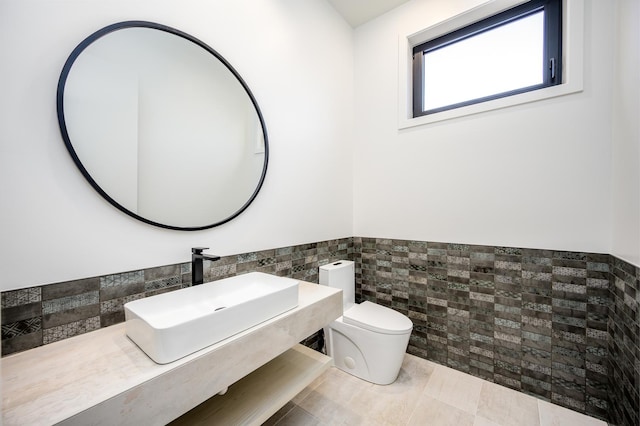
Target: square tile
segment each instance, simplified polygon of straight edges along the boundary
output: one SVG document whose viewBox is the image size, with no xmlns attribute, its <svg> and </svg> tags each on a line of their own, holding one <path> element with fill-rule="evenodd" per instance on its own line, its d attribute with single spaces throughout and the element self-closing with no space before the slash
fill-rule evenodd
<svg viewBox="0 0 640 426">
<path fill-rule="evenodd" d="M 607 426 L 607 423 L 601 420 L 586 416 L 571 410 L 551 403 L 539 400 L 538 403 L 540 419 L 540 426 Z"/>
<path fill-rule="evenodd" d="M 501 425 L 538 426 L 540 425 L 537 400 L 536 398 L 514 391 L 502 386 L 484 381 L 478 405 L 477 414 L 485 419 Z"/>
<path fill-rule="evenodd" d="M 476 414 L 483 384 L 483 380 L 447 367 L 437 365 L 428 382 L 423 394 L 444 403 L 458 408 L 472 415 Z"/>
<path fill-rule="evenodd" d="M 426 425 L 433 426 L 474 426 L 475 416 L 466 411 L 462 410 L 425 394 L 423 394 L 414 413 L 409 421 L 408 425 L 413 426 L 422 426 Z"/>
</svg>

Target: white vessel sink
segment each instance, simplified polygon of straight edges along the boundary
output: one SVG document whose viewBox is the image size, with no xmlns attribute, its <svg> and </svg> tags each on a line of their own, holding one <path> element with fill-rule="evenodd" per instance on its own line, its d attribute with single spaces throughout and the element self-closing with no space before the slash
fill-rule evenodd
<svg viewBox="0 0 640 426">
<path fill-rule="evenodd" d="M 294 308 L 298 305 L 298 280 L 257 272 L 245 274 L 150 297 L 129 302 L 124 305 L 127 335 L 134 342 L 152 359 L 158 364 L 166 364 L 213 344 Z"/>
</svg>

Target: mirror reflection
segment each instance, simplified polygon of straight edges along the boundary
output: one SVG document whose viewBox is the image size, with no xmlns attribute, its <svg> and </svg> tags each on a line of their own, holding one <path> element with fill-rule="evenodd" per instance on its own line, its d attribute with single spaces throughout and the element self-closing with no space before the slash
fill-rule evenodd
<svg viewBox="0 0 640 426">
<path fill-rule="evenodd" d="M 241 213 L 255 197 L 263 182 L 268 158 L 268 145 L 262 116 L 249 89 L 234 69 L 217 53 L 196 39 L 176 30 L 146 22 L 130 22 L 112 25 L 94 34 L 78 46 L 65 65 L 58 89 L 58 113 L 63 138 L 77 165 L 96 190 L 122 211 L 148 223 L 172 229 L 204 229 L 224 223 Z"/>
</svg>

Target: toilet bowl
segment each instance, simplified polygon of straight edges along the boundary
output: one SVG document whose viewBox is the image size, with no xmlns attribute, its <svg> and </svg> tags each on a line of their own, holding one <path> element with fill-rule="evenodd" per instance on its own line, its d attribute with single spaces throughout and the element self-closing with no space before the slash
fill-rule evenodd
<svg viewBox="0 0 640 426">
<path fill-rule="evenodd" d="M 367 301 L 355 305 L 355 271 L 353 262 L 342 260 L 320 267 L 320 284 L 343 290 L 343 316 L 334 321 L 324 329 L 327 354 L 333 358 L 336 367 L 357 377 L 376 384 L 386 385 L 394 382 L 398 376 L 413 326 L 411 320 L 403 314 L 386 307 Z"/>
</svg>

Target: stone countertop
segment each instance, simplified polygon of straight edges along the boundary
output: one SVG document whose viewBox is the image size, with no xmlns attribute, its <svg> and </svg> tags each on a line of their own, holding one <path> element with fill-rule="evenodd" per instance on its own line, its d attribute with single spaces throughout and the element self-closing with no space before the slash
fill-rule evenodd
<svg viewBox="0 0 640 426">
<path fill-rule="evenodd" d="M 4 425 L 47 425 L 56 423 L 86 425 L 128 424 L 163 425 L 191 409 L 292 347 L 342 314 L 342 296 L 340 290 L 300 281 L 298 307 L 197 352 L 165 365 L 156 364 L 126 336 L 123 323 L 2 358 L 2 420 Z"/>
</svg>

